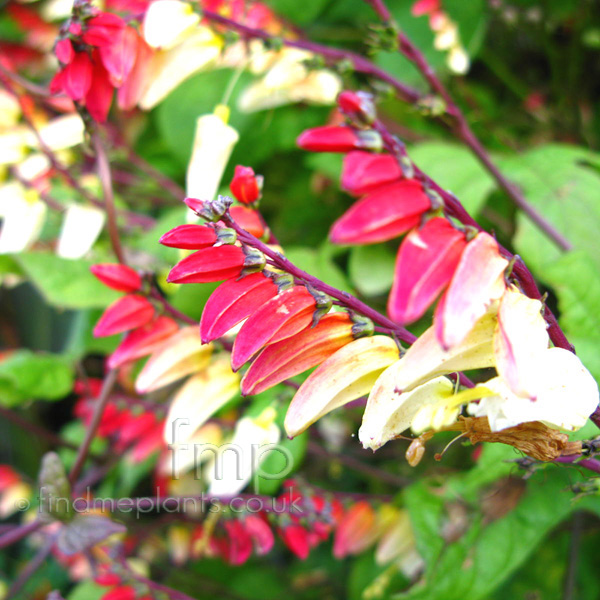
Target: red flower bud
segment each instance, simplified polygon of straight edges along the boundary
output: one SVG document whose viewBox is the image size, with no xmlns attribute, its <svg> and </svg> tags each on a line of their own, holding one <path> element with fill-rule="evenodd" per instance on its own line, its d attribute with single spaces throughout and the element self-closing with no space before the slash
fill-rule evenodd
<svg viewBox="0 0 600 600">
<path fill-rule="evenodd" d="M 231 245 L 206 248 L 200 250 L 185 258 L 174 266 L 167 277 L 167 281 L 173 283 L 200 283 L 220 281 L 239 276 L 244 266 L 245 257 L 244 253 L 240 247 Z"/>
<path fill-rule="evenodd" d="M 208 299 L 203 311 L 200 323 L 200 333 L 202 342 L 207 343 L 222 336 L 233 327 L 248 317 L 268 300 L 277 294 L 277 288 L 272 279 L 268 278 L 261 273 L 255 273 L 238 280 L 232 279 L 221 284 Z"/>
<path fill-rule="evenodd" d="M 61 63 L 66 64 L 70 63 L 74 55 L 73 47 L 71 42 L 69 38 L 65 38 L 58 41 L 55 46 L 54 51 L 56 56 Z"/>
<path fill-rule="evenodd" d="M 302 526 L 298 524 L 290 524 L 280 530 L 280 536 L 285 545 L 300 559 L 304 560 L 308 557 L 310 550 L 309 532 Z"/>
<path fill-rule="evenodd" d="M 77 52 L 74 56 L 71 62 L 65 66 L 62 72 L 61 84 L 64 91 L 73 101 L 80 101 L 85 97 L 91 86 L 93 66 L 89 55 L 85 52 Z"/>
<path fill-rule="evenodd" d="M 347 117 L 356 120 L 360 122 L 370 124 L 376 119 L 376 113 L 372 95 L 365 92 L 343 91 L 338 95 L 337 102 L 340 109 Z"/>
<path fill-rule="evenodd" d="M 121 581 L 121 577 L 115 573 L 106 572 L 108 573 L 103 573 L 99 574 L 94 578 L 94 582 L 99 585 L 106 586 L 111 586 L 119 584 Z"/>
<path fill-rule="evenodd" d="M 398 161 L 392 156 L 388 154 L 377 154 L 360 151 L 354 151 L 347 154 L 344 159 L 341 181 L 342 188 L 353 195 L 362 195 L 371 191 L 380 186 L 403 178 L 403 173 Z"/>
<path fill-rule="evenodd" d="M 348 152 L 359 149 L 380 151 L 382 147 L 382 143 L 381 136 L 376 131 L 370 130 L 358 130 L 348 127 L 326 126 L 305 130 L 299 137 L 297 141 L 298 146 L 304 150 L 320 152 Z"/>
<path fill-rule="evenodd" d="M 108 368 L 113 369 L 152 353 L 158 347 L 163 343 L 165 339 L 178 331 L 177 323 L 171 318 L 164 316 L 160 316 L 149 323 L 130 332 L 121 343 L 110 357 L 108 361 Z"/>
<path fill-rule="evenodd" d="M 204 225 L 190 224 L 186 224 L 175 227 L 163 235 L 158 242 L 165 246 L 182 249 L 191 249 L 196 250 L 213 246 L 217 240 L 217 235 L 215 229 Z"/>
<path fill-rule="evenodd" d="M 135 600 L 137 595 L 136 590 L 131 586 L 126 585 L 124 586 L 120 586 L 111 590 L 102 596 L 100 600 Z"/>
<path fill-rule="evenodd" d="M 251 556 L 253 547 L 251 538 L 241 521 L 234 519 L 225 522 L 224 526 L 229 538 L 228 553 L 227 559 L 230 564 L 235 565 L 240 565 L 245 563 Z"/>
<path fill-rule="evenodd" d="M 288 338 L 300 332 L 311 324 L 316 305 L 315 299 L 304 286 L 297 286 L 282 292 L 269 300 L 248 318 L 240 330 L 235 340 L 231 357 L 232 370 L 236 371 L 265 345 L 274 343 Z"/>
<path fill-rule="evenodd" d="M 132 292 L 137 291 L 141 288 L 142 280 L 139 274 L 134 270 L 126 265 L 118 264 L 103 263 L 91 266 L 90 270 L 94 276 L 107 286 L 118 291 L 127 292 Z"/>
<path fill-rule="evenodd" d="M 255 210 L 251 208 L 242 206 L 232 206 L 229 210 L 230 215 L 233 220 L 245 230 L 256 237 L 261 238 L 265 232 L 265 226 L 260 217 L 259 213 Z"/>
<path fill-rule="evenodd" d="M 97 58 L 93 66 L 91 85 L 85 97 L 85 105 L 92 118 L 97 122 L 102 123 L 106 121 L 112 101 L 113 93 L 113 87 L 110 81 L 108 73 Z"/>
<path fill-rule="evenodd" d="M 340 244 L 366 244 L 386 241 L 398 236 L 415 227 L 419 224 L 422 214 L 431 208 L 431 203 L 421 184 L 413 180 L 401 180 L 401 181 L 380 187 L 357 202 L 339 219 L 334 224 L 330 233 L 330 238 L 333 243 Z"/>
<path fill-rule="evenodd" d="M 397 254 L 394 283 L 388 301 L 388 312 L 391 318 L 401 324 L 413 322 L 422 316 L 438 295 L 450 281 L 457 266 L 466 243 L 465 234 L 455 229 L 445 218 L 437 217 L 427 222 L 421 230 L 414 230 L 403 241 Z"/>
<path fill-rule="evenodd" d="M 252 168 L 239 165 L 235 166 L 235 173 L 230 185 L 230 189 L 234 197 L 240 202 L 244 204 L 251 204 L 260 198 L 262 183 L 262 176 L 256 176 Z"/>
<path fill-rule="evenodd" d="M 93 332 L 95 337 L 103 337 L 112 335 L 139 327 L 147 323 L 153 318 L 155 310 L 153 305 L 145 298 L 142 296 L 131 294 L 121 298 L 109 306 L 105 311 L 96 325 Z"/>
<path fill-rule="evenodd" d="M 126 27 L 125 21 L 118 16 L 111 13 L 103 12 L 88 20 L 86 24 L 86 28 L 82 36 L 84 43 L 98 47 L 110 45 L 114 42 L 120 31 Z"/>
</svg>

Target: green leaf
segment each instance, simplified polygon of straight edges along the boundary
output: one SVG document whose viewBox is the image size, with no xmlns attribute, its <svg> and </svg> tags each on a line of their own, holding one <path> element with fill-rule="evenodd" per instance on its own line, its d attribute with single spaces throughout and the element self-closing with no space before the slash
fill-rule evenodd
<svg viewBox="0 0 600 600">
<path fill-rule="evenodd" d="M 470 56 L 474 56 L 480 48 L 483 41 L 487 21 L 486 16 L 486 5 L 485 0 L 469 0 L 469 2 L 464 2 L 464 0 L 444 0 L 444 9 L 453 21 L 455 21 L 459 28 L 460 40 Z"/>
<path fill-rule="evenodd" d="M 16 260 L 49 304 L 62 308 L 78 309 L 83 308 L 104 308 L 119 298 L 119 294 L 99 282 L 91 273 L 89 269 L 93 262 L 84 260 L 70 260 L 59 257 L 53 254 L 33 253 L 24 253 L 14 256 Z"/>
<path fill-rule="evenodd" d="M 271 0 L 269 3 L 270 6 L 279 16 L 284 17 L 290 21 L 299 25 L 304 25 L 309 23 L 319 16 L 319 13 L 329 4 L 329 0 L 303 0 L 301 3 L 296 0 Z"/>
<path fill-rule="evenodd" d="M 303 247 L 295 247 L 287 248 L 285 253 L 287 258 L 298 267 L 321 280 L 339 289 L 349 291 L 349 284 L 340 268 L 331 260 L 329 254 L 330 252 L 328 246 L 324 246 L 319 250 L 315 250 Z"/>
<path fill-rule="evenodd" d="M 366 296 L 374 296 L 383 294 L 390 290 L 393 282 L 394 276 L 395 257 L 392 251 L 384 245 L 370 245 L 352 248 L 348 265 L 351 282 L 360 293 Z"/>
<path fill-rule="evenodd" d="M 575 251 L 566 254 L 545 269 L 544 278 L 554 289 L 558 295 L 560 314 L 559 322 L 569 339 L 575 346 L 578 354 L 588 369 L 600 380 L 600 354 L 598 350 L 600 346 L 600 269 L 587 253 L 580 251 Z"/>
<path fill-rule="evenodd" d="M 505 516 L 482 528 L 478 517 L 474 517 L 471 527 L 463 537 L 454 543 L 445 545 L 440 536 L 440 497 L 432 492 L 428 496 L 422 482 L 416 485 L 422 489 L 407 494 L 407 501 L 416 535 L 418 548 L 426 560 L 428 568 L 422 581 L 399 597 L 412 600 L 439 598 L 446 600 L 483 600 L 528 558 L 548 532 L 568 516 L 574 507 L 569 493 L 565 493 L 573 479 L 579 476 L 573 472 L 550 467 L 535 475 L 529 481 L 527 491 L 516 508 Z"/>
<path fill-rule="evenodd" d="M 521 187 L 526 199 L 568 239 L 576 249 L 586 251 L 600 269 L 600 250 L 598 232 L 600 228 L 600 199 L 598 192 L 600 181 L 598 173 L 587 165 L 598 161 L 598 155 L 584 149 L 566 145 L 552 144 L 534 149 L 523 155 L 501 160 L 500 166 L 506 176 Z M 541 279 L 546 280 L 546 269 L 552 266 L 560 257 L 562 253 L 552 241 L 524 214 L 520 213 L 517 220 L 518 229 L 515 238 L 515 244 L 518 252 Z"/>
<path fill-rule="evenodd" d="M 104 586 L 100 586 L 90 579 L 77 585 L 70 593 L 67 598 L 67 600 L 100 600 L 107 592 L 107 588 Z"/>
<path fill-rule="evenodd" d="M 453 193 L 461 202 L 470 214 L 475 216 L 482 207 L 487 197 L 496 187 L 494 180 L 484 169 L 469 150 L 461 146 L 444 142 L 424 142 L 409 148 L 409 155 L 416 165 L 444 189 Z"/>
<path fill-rule="evenodd" d="M 48 400 L 56 400 L 62 398 L 70 392 L 73 385 L 74 373 L 72 368 L 62 357 L 49 354 L 36 354 L 27 350 L 19 350 L 0 363 L 0 404 L 7 406 L 13 406 L 27 400 L 35 399 Z"/>
</svg>

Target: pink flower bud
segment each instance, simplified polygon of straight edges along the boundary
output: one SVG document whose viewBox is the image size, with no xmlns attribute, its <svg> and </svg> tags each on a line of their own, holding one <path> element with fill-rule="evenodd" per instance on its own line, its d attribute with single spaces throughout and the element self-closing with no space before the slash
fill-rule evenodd
<svg viewBox="0 0 600 600">
<path fill-rule="evenodd" d="M 402 180 L 395 183 L 380 187 L 357 202 L 339 219 L 335 222 L 330 233 L 330 238 L 333 243 L 340 244 L 366 244 L 386 241 L 405 233 L 419 224 L 422 214 L 431 208 L 431 203 L 422 186 L 419 182 L 412 180 Z"/>
<path fill-rule="evenodd" d="M 304 131 L 299 137 L 297 141 L 298 146 L 305 150 L 319 152 L 340 152 L 344 153 L 359 149 L 380 151 L 382 147 L 382 141 L 380 136 L 376 131 L 370 130 L 356 130 L 350 127 L 328 126 L 323 126 Z"/>
<path fill-rule="evenodd" d="M 391 318 L 402 325 L 419 319 L 451 279 L 457 266 L 466 243 L 465 234 L 455 229 L 445 218 L 437 217 L 427 222 L 421 229 L 412 231 L 404 240 L 399 249 L 397 257 L 394 283 L 388 301 L 388 312 Z"/>
<path fill-rule="evenodd" d="M 125 21 L 115 14 L 102 12 L 87 21 L 85 30 L 82 36 L 84 43 L 94 46 L 99 47 L 110 45 L 114 42 L 117 36 L 126 25 Z"/>
<path fill-rule="evenodd" d="M 362 195 L 371 191 L 380 186 L 403 178 L 403 173 L 398 161 L 392 156 L 388 154 L 377 154 L 361 151 L 354 151 L 347 154 L 344 159 L 341 181 L 342 188 L 353 195 Z"/>
<path fill-rule="evenodd" d="M 339 559 L 352 554 L 356 554 L 366 549 L 375 541 L 378 532 L 376 515 L 373 509 L 369 503 L 364 500 L 353 505 L 342 518 L 338 526 L 335 534 L 333 552 L 334 556 Z"/>
<path fill-rule="evenodd" d="M 94 276 L 107 286 L 118 291 L 127 292 L 132 292 L 137 291 L 141 288 L 142 282 L 140 275 L 134 270 L 126 265 L 118 264 L 103 263 L 91 266 L 90 270 Z"/>
<path fill-rule="evenodd" d="M 238 165 L 235 168 L 234 176 L 231 182 L 230 187 L 231 192 L 238 201 L 244 204 L 251 204 L 260 198 L 262 183 L 262 176 L 256 176 L 252 168 Z"/>
<path fill-rule="evenodd" d="M 110 81 L 114 87 L 120 87 L 128 77 L 134 65 L 136 57 L 139 37 L 136 31 L 133 27 L 126 27 L 121 29 L 114 34 L 114 38 L 110 44 L 101 46 L 99 50 L 101 60 L 103 64 L 110 76 Z"/>
<path fill-rule="evenodd" d="M 69 38 L 65 38 L 60 40 L 56 43 L 54 51 L 56 56 L 61 63 L 66 64 L 70 63 L 74 55 L 73 47 L 71 42 Z"/>
<path fill-rule="evenodd" d="M 70 63 L 62 70 L 61 84 L 64 91 L 73 101 L 80 101 L 85 97 L 91 86 L 93 66 L 89 55 L 85 52 L 77 52 Z"/>
</svg>

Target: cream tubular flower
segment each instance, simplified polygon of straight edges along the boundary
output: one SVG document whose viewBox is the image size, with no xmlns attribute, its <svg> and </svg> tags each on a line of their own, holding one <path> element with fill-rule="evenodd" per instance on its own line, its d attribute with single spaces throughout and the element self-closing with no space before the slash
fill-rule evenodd
<svg viewBox="0 0 600 600">
<path fill-rule="evenodd" d="M 2 223 L 0 231 L 0 254 L 21 252 L 34 243 L 39 236 L 44 223 L 47 210 L 46 205 L 40 200 L 37 192 L 33 190 L 26 190 L 19 182 L 11 182 L 0 187 L 0 217 L 2 217 Z"/>
<path fill-rule="evenodd" d="M 155 0 L 149 6 L 144 18 L 143 31 L 144 38 L 148 45 L 154 48 L 170 49 L 184 40 L 200 21 L 200 15 L 195 12 L 191 4 L 177 0 Z"/>
<path fill-rule="evenodd" d="M 76 204 L 72 204 L 66 209 L 57 246 L 57 254 L 63 258 L 72 259 L 78 259 L 84 256 L 88 253 L 99 236 L 104 225 L 105 219 L 105 212 L 92 206 L 87 207 Z"/>
<path fill-rule="evenodd" d="M 550 348 L 538 354 L 535 364 L 531 365 L 533 371 L 530 381 L 535 397 L 519 396 L 513 392 L 505 379 L 497 377 L 485 383 L 480 387 L 491 390 L 495 395 L 482 398 L 478 404 L 469 404 L 468 413 L 478 417 L 487 416 L 492 431 L 498 431 L 527 422 L 540 421 L 551 427 L 572 431 L 581 428 L 598 405 L 599 399 L 598 387 L 594 379 L 575 354 L 561 348 Z"/>
<path fill-rule="evenodd" d="M 239 138 L 237 131 L 226 123 L 228 110 L 225 106 L 218 106 L 214 114 L 203 115 L 198 117 L 192 155 L 188 166 L 186 184 L 186 193 L 190 197 L 206 200 L 212 200 L 216 196 L 222 176 L 234 147 Z"/>
</svg>

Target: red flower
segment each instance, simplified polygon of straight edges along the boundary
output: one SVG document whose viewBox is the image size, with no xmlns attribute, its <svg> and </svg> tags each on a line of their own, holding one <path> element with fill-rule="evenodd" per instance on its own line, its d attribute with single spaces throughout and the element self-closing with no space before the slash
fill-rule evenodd
<svg viewBox="0 0 600 600">
<path fill-rule="evenodd" d="M 206 248 L 200 250 L 185 258 L 174 266 L 167 277 L 167 281 L 173 283 L 201 283 L 218 281 L 232 278 L 240 275 L 244 264 L 245 257 L 241 248 L 231 245 Z"/>
<path fill-rule="evenodd" d="M 213 246 L 217 240 L 217 235 L 215 229 L 204 225 L 188 224 L 175 227 L 163 235 L 158 242 L 165 246 L 182 249 L 191 249 L 195 250 Z"/>
<path fill-rule="evenodd" d="M 371 191 L 383 184 L 387 184 L 402 178 L 403 174 L 398 161 L 392 156 L 388 154 L 377 154 L 361 151 L 354 151 L 347 154 L 344 159 L 341 181 L 342 188 L 353 195 L 362 195 Z"/>
<path fill-rule="evenodd" d="M 93 67 L 90 57 L 87 52 L 76 52 L 71 61 L 57 76 L 60 77 L 60 86 L 69 97 L 75 101 L 80 101 L 85 97 L 91 86 Z"/>
<path fill-rule="evenodd" d="M 353 340 L 352 331 L 352 323 L 347 313 L 334 313 L 323 316 L 315 327 L 305 329 L 291 338 L 269 345 L 258 355 L 242 379 L 241 386 L 243 395 L 254 395 L 272 387 L 284 380 L 299 374 L 319 364 L 332 354 L 348 343 Z"/>
<path fill-rule="evenodd" d="M 377 533 L 377 521 L 375 513 L 373 509 L 369 503 L 364 500 L 353 505 L 342 518 L 336 530 L 334 541 L 333 555 L 337 558 L 342 558 L 350 554 L 355 554 L 365 549 L 374 542 Z"/>
<path fill-rule="evenodd" d="M 137 291 L 141 288 L 142 282 L 140 275 L 134 270 L 126 265 L 118 264 L 103 263 L 94 265 L 90 267 L 90 271 L 103 283 L 107 286 L 118 291 L 129 292 Z"/>
<path fill-rule="evenodd" d="M 258 212 L 251 208 L 243 206 L 232 206 L 229 210 L 231 218 L 240 226 L 249 233 L 260 239 L 265 234 L 265 226 Z"/>
<path fill-rule="evenodd" d="M 168 337 L 174 334 L 178 329 L 177 323 L 171 318 L 164 316 L 159 316 L 153 321 L 132 331 L 128 334 L 108 360 L 108 368 L 113 369 L 138 359 L 151 353 Z"/>
<path fill-rule="evenodd" d="M 146 324 L 153 318 L 155 310 L 153 305 L 145 298 L 142 296 L 131 294 L 119 299 L 106 309 L 94 329 L 94 336 L 99 337 L 103 337 L 112 335 L 136 328 Z"/>
<path fill-rule="evenodd" d="M 227 559 L 230 564 L 235 565 L 240 565 L 245 563 L 251 556 L 253 547 L 252 543 L 252 539 L 242 523 L 236 519 L 225 521 L 224 526 L 227 532 L 229 538 L 229 542 L 227 550 Z"/>
<path fill-rule="evenodd" d="M 335 222 L 330 233 L 330 238 L 333 243 L 340 244 L 366 244 L 380 242 L 392 239 L 414 228 L 419 224 L 422 214 L 431 208 L 431 203 L 424 191 L 421 184 L 413 180 L 403 180 L 380 187 L 357 202 L 339 219 Z"/>
<path fill-rule="evenodd" d="M 374 131 L 364 131 L 342 126 L 323 126 L 304 131 L 299 137 L 297 141 L 298 146 L 304 150 L 320 152 L 348 152 L 359 149 L 368 150 L 380 150 L 382 146 L 382 141 L 380 135 Z"/>
<path fill-rule="evenodd" d="M 438 295 L 450 281 L 459 262 L 461 254 L 466 244 L 465 234 L 457 230 L 444 218 L 437 217 L 427 222 L 421 230 L 415 230 L 406 237 L 400 247 L 397 256 L 394 283 L 388 301 L 388 312 L 393 320 L 401 324 L 413 322 L 422 316 Z"/>
<path fill-rule="evenodd" d="M 61 63 L 66 64 L 70 63 L 74 56 L 74 52 L 72 44 L 70 40 L 66 38 L 60 40 L 56 43 L 54 51 L 56 56 Z"/>
<path fill-rule="evenodd" d="M 85 97 L 85 105 L 92 118 L 96 121 L 101 123 L 106 121 L 112 101 L 113 93 L 113 87 L 110 81 L 109 74 L 99 61 L 96 53 L 93 65 L 91 85 Z"/>
<path fill-rule="evenodd" d="M 82 36 L 83 42 L 90 45 L 100 47 L 112 44 L 118 35 L 126 26 L 125 22 L 118 16 L 111 13 L 103 12 L 88 20 L 86 24 L 86 28 Z"/>
<path fill-rule="evenodd" d="M 304 286 L 296 286 L 281 293 L 267 301 L 247 319 L 236 337 L 231 356 L 232 369 L 236 371 L 265 345 L 274 343 L 289 338 L 303 330 L 311 324 L 316 305 L 315 299 Z"/>
<path fill-rule="evenodd" d="M 103 64 L 109 74 L 111 83 L 115 87 L 120 87 L 129 75 L 134 65 L 136 57 L 139 36 L 134 28 L 130 27 L 126 27 L 116 32 L 110 44 L 101 46 L 99 50 L 100 56 Z"/>
<path fill-rule="evenodd" d="M 203 311 L 200 323 L 200 333 L 202 342 L 207 343 L 222 336 L 233 327 L 248 317 L 268 300 L 277 294 L 277 287 L 272 280 L 261 273 L 255 273 L 238 280 L 232 279 L 221 284 L 208 299 Z"/>
<path fill-rule="evenodd" d="M 230 185 L 230 190 L 236 199 L 244 204 L 251 204 L 259 199 L 262 185 L 262 176 L 256 176 L 252 168 L 239 165 L 235 167 L 235 173 Z"/>
<path fill-rule="evenodd" d="M 114 588 L 102 596 L 100 600 L 135 600 L 137 595 L 136 590 L 131 586 L 126 585 Z"/>
<path fill-rule="evenodd" d="M 293 523 L 280 529 L 280 536 L 285 545 L 301 560 L 305 560 L 308 556 L 310 552 L 309 532 L 305 528 L 298 524 Z"/>
</svg>

